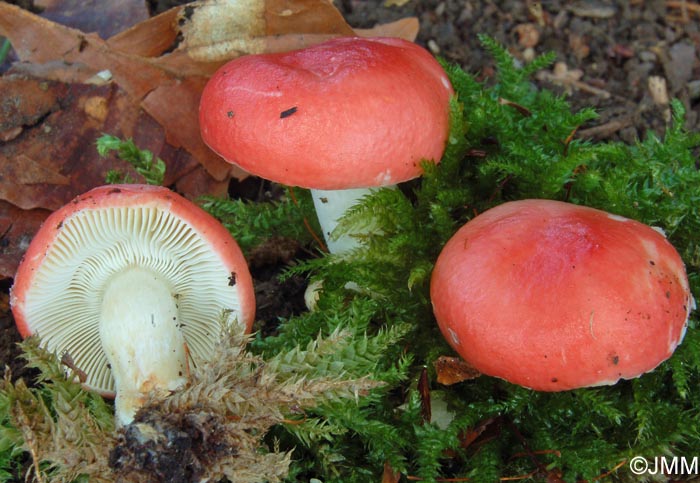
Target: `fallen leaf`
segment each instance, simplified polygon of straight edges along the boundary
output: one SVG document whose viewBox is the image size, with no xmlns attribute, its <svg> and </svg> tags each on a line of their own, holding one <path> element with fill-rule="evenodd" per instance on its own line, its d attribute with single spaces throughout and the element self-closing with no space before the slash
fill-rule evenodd
<svg viewBox="0 0 700 483">
<path fill-rule="evenodd" d="M 39 64 L 60 60 L 68 64 L 82 64 L 88 68 L 83 71 L 85 78 L 75 80 L 83 82 L 101 71 L 109 70 L 115 81 L 123 89 L 136 99 L 140 100 L 155 87 L 168 80 L 168 73 L 151 64 L 145 59 L 112 50 L 107 43 L 95 34 L 87 33 L 51 22 L 12 5 L 0 2 L 0 35 L 7 37 L 12 44 L 18 57 L 24 62 Z"/>
<path fill-rule="evenodd" d="M 131 55 L 145 57 L 158 57 L 175 45 L 178 34 L 176 25 L 181 8 L 172 8 L 156 16 L 152 17 L 114 35 L 107 39 L 107 43 L 112 49 Z"/>
<path fill-rule="evenodd" d="M 15 184 L 26 185 L 40 184 L 63 185 L 68 185 L 70 180 L 53 169 L 51 165 L 46 166 L 40 161 L 31 158 L 20 152 L 13 160 L 6 159 L 0 154 L 0 179 L 12 180 L 11 182 Z"/>
<path fill-rule="evenodd" d="M 462 359 L 457 357 L 441 356 L 433 363 L 437 374 L 437 382 L 444 385 L 451 385 L 480 376 L 480 372 L 478 371 Z"/>
<path fill-rule="evenodd" d="M 232 171 L 232 165 L 226 162 L 207 147 L 202 140 L 198 128 L 192 130 L 190 125 L 192 121 L 191 112 L 198 112 L 200 93 L 208 79 L 200 77 L 188 77 L 179 82 L 169 82 L 157 87 L 146 96 L 141 104 L 144 110 L 150 114 L 165 129 L 166 141 L 176 148 L 184 148 L 202 163 L 216 180 L 223 180 L 228 178 Z"/>
<path fill-rule="evenodd" d="M 476 426 L 465 430 L 459 434 L 460 446 L 465 449 L 473 445 L 483 435 L 483 440 L 489 440 L 494 438 L 500 431 L 501 422 L 500 418 L 489 418 L 479 422 Z"/>
<path fill-rule="evenodd" d="M 21 128 L 32 125 L 52 111 L 56 110 L 59 106 L 57 101 L 56 94 L 48 89 L 46 84 L 38 83 L 34 81 L 18 78 L 10 79 L 3 77 L 0 81 L 0 91 L 2 95 L 0 102 L 0 132 L 15 128 Z"/>
<path fill-rule="evenodd" d="M 194 200 L 206 195 L 217 197 L 226 197 L 228 193 L 229 180 L 217 180 L 211 176 L 203 166 L 199 165 L 194 169 L 179 177 L 172 183 L 175 187 L 175 191 L 181 193 L 189 199 Z"/>
<path fill-rule="evenodd" d="M 95 140 L 104 132 L 127 138 L 133 138 L 136 144 L 160 156 L 168 147 L 163 127 L 131 101 L 127 93 L 113 83 L 101 86 L 73 83 L 68 84 L 59 82 L 9 76 L 0 79 L 0 85 L 16 93 L 18 104 L 17 118 L 33 120 L 36 112 L 45 112 L 42 117 L 24 126 L 21 134 L 0 146 L 0 198 L 24 209 L 42 208 L 54 211 L 78 194 L 104 183 L 106 173 L 111 169 L 129 170 L 130 166 L 114 157 L 101 158 L 95 147 Z M 166 183 L 170 183 L 199 166 L 199 162 L 184 150 L 171 150 L 167 162 Z M 31 102 L 31 97 L 36 91 L 46 96 L 44 104 Z M 29 114 L 23 113 L 23 108 L 29 109 Z M 173 156 L 177 151 L 181 151 L 181 156 Z"/>
<path fill-rule="evenodd" d="M 73 82 L 85 82 L 100 71 L 109 70 L 116 84 L 126 92 L 126 99 L 119 105 L 124 109 L 132 111 L 127 119 L 137 119 L 133 111 L 138 111 L 144 101 L 146 109 L 158 117 L 168 137 L 175 140 L 178 146 L 191 153 L 215 179 L 222 180 L 232 174 L 244 176 L 242 171 L 233 169 L 204 145 L 200 138 L 197 117 L 197 102 L 204 83 L 203 79 L 181 81 L 176 75 L 152 63 L 150 59 L 135 56 L 111 49 L 105 41 L 93 35 L 86 35 L 79 31 L 53 23 L 10 5 L 0 3 L 0 32 L 8 37 L 14 45 L 22 45 L 17 50 L 21 59 L 27 62 L 40 63 L 60 56 L 60 54 L 36 39 L 45 29 L 63 51 L 64 62 L 57 71 L 61 80 Z M 138 129 L 121 122 L 120 130 L 112 130 L 102 127 L 104 131 L 116 135 L 123 133 L 129 138 Z M 176 89 L 178 102 L 173 102 L 172 96 L 164 103 L 159 103 L 158 92 L 165 93 Z M 65 64 L 89 66 L 77 72 L 63 68 Z M 59 161 L 67 156 L 56 153 Z M 44 71 L 45 77 L 52 78 L 51 73 Z M 100 132 L 95 135 L 88 144 L 92 144 Z M 121 47 L 129 44 L 122 38 Z M 188 85 L 193 91 L 186 92 Z M 146 98 L 153 93 L 151 100 Z"/>
<path fill-rule="evenodd" d="M 26 250 L 31 240 L 43 221 L 49 214 L 49 210 L 34 210 L 26 211 L 0 200 L 0 279 L 14 277 L 19 261 Z"/>
<path fill-rule="evenodd" d="M 355 29 L 356 33 L 361 36 L 370 37 L 376 36 L 393 37 L 401 38 L 411 42 L 415 41 L 419 32 L 420 26 L 418 19 L 414 17 L 408 17 L 384 24 L 380 24 L 370 29 Z"/>
<path fill-rule="evenodd" d="M 187 8 L 182 10 L 179 22 L 183 40 L 178 49 L 185 50 L 194 59 L 201 61 L 221 61 L 245 54 L 255 54 L 300 48 L 332 37 L 354 35 L 352 28 L 347 24 L 338 10 L 327 0 L 215 0 L 189 3 Z"/>
</svg>

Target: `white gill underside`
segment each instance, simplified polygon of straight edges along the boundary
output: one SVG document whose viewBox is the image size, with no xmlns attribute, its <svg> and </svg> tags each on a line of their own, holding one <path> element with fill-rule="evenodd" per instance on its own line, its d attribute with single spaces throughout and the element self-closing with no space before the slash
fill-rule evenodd
<svg viewBox="0 0 700 483">
<path fill-rule="evenodd" d="M 38 271 L 26 299 L 27 320 L 34 320 L 33 330 L 51 350 L 61 354 L 67 351 L 72 357 L 77 367 L 87 374 L 86 384 L 100 391 L 114 392 L 114 381 L 100 342 L 100 314 L 105 287 L 111 278 L 131 267 L 140 266 L 167 280 L 178 311 L 178 325 L 189 348 L 192 364 L 201 363 L 210 354 L 221 331 L 222 314 L 226 314 L 226 320 L 231 323 L 239 312 L 239 302 L 235 286 L 229 286 L 230 275 L 219 259 L 191 226 L 159 208 L 143 207 L 137 208 L 100 209 L 86 210 L 65 220 L 54 243 Z"/>
</svg>

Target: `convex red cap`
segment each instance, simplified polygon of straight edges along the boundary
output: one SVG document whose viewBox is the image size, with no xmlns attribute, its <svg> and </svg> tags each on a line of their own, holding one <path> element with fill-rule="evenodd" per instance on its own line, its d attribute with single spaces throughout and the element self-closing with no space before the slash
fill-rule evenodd
<svg viewBox="0 0 700 483">
<path fill-rule="evenodd" d="M 96 188 L 80 196 L 48 217 L 32 241 L 19 267 L 11 293 L 12 310 L 20 333 L 24 337 L 37 333 L 49 349 L 58 353 L 69 352 L 77 367 L 87 374 L 86 386 L 107 395 L 115 395 L 113 374 L 100 342 L 101 322 L 106 310 L 118 313 L 136 313 L 140 308 L 117 293 L 110 295 L 115 300 L 115 307 L 103 307 L 105 292 L 123 272 L 137 271 L 136 279 L 144 281 L 143 272 L 158 282 L 173 300 L 173 320 L 184 338 L 190 362 L 195 364 L 208 358 L 221 333 L 222 321 L 236 322 L 249 332 L 253 323 L 255 304 L 252 279 L 244 258 L 235 240 L 217 220 L 193 203 L 165 188 L 146 185 L 113 185 Z M 144 287 L 126 287 L 147 301 L 157 294 L 138 292 L 148 290 Z M 118 336 L 127 341 L 143 338 L 138 329 Z M 149 341 L 154 352 L 163 341 Z M 109 327 L 107 335 L 116 333 L 120 327 Z M 132 360 L 129 364 L 146 365 L 144 361 Z M 134 381 L 148 388 L 150 381 Z"/>
<path fill-rule="evenodd" d="M 350 38 L 334 39 L 305 49 L 292 52 L 244 56 L 227 63 L 213 75 L 203 92 L 200 105 L 200 126 L 203 139 L 215 151 L 228 161 L 255 175 L 283 184 L 323 190 L 376 187 L 395 184 L 421 176 L 421 159 L 439 161 L 444 151 L 449 129 L 449 100 L 453 91 L 447 76 L 436 60 L 424 49 L 410 42 L 393 38 Z"/>
<path fill-rule="evenodd" d="M 694 305 L 684 265 L 678 253 L 660 232 L 642 223 L 594 209 L 561 202 L 544 200 L 525 200 L 505 203 L 472 219 L 449 240 L 436 262 L 431 282 L 431 297 L 436 318 L 445 338 L 462 357 L 480 371 L 536 390 L 555 391 L 614 383 L 621 379 L 633 378 L 653 369 L 672 354 L 684 335 L 689 314 Z"/>
</svg>

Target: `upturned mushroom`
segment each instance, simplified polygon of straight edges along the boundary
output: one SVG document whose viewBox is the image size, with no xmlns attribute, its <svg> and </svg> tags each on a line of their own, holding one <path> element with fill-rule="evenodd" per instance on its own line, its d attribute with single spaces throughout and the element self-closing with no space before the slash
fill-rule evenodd
<svg viewBox="0 0 700 483">
<path fill-rule="evenodd" d="M 449 126 L 449 102 L 453 90 L 446 74 L 437 61 L 424 49 L 410 42 L 393 38 L 364 38 L 350 37 L 335 39 L 298 51 L 238 57 L 220 68 L 209 81 L 202 94 L 199 114 L 202 138 L 210 147 L 228 161 L 257 176 L 283 184 L 311 189 L 320 224 L 331 253 L 343 252 L 357 245 L 352 236 L 332 237 L 338 218 L 373 188 L 393 186 L 421 175 L 421 160 L 440 161 L 447 141 Z"/>
<path fill-rule="evenodd" d="M 630 379 L 652 370 L 671 355 L 683 339 L 689 315 L 694 306 L 683 261 L 675 249 L 662 233 L 642 223 L 594 209 L 556 201 L 524 200 L 504 203 L 477 216 L 460 229 L 447 243 L 436 262 L 431 281 L 431 296 L 435 317 L 446 340 L 464 359 L 482 373 L 541 391 L 557 391 L 616 383 L 619 379 Z"/>
<path fill-rule="evenodd" d="M 84 376 L 84 386 L 109 397 L 115 395 L 116 418 L 119 424 L 128 424 L 151 391 L 172 391 L 184 384 L 191 367 L 206 360 L 221 333 L 222 324 L 238 324 L 240 331 L 250 331 L 253 322 L 255 307 L 252 279 L 245 260 L 236 242 L 217 220 L 189 201 L 165 188 L 145 185 L 110 185 L 96 188 L 78 197 L 49 216 L 33 239 L 18 269 L 11 292 L 12 309 L 20 334 L 25 337 L 36 333 L 51 352 L 68 354 Z"/>
</svg>

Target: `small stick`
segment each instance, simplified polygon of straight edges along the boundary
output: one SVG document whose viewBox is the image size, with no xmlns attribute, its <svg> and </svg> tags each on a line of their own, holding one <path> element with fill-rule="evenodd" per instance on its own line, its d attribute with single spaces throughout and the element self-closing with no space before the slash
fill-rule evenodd
<svg viewBox="0 0 700 483">
<path fill-rule="evenodd" d="M 577 132 L 578 136 L 582 138 L 599 137 L 604 137 L 616 132 L 632 124 L 632 117 L 623 117 L 621 118 L 615 119 L 603 124 L 589 128 L 580 130 Z"/>
<path fill-rule="evenodd" d="M 73 371 L 79 379 L 80 383 L 84 383 L 87 379 L 87 373 L 82 370 L 78 368 L 71 356 L 68 352 L 64 352 L 61 358 L 61 363 Z"/>
<path fill-rule="evenodd" d="M 311 235 L 312 237 L 320 247 L 322 251 L 327 252 L 329 251 L 326 245 L 319 237 L 312 228 L 309 222 L 305 216 L 303 222 L 307 230 Z M 289 190 L 290 196 L 295 206 L 299 206 L 297 200 L 295 196 L 293 187 L 290 187 Z"/>
</svg>

